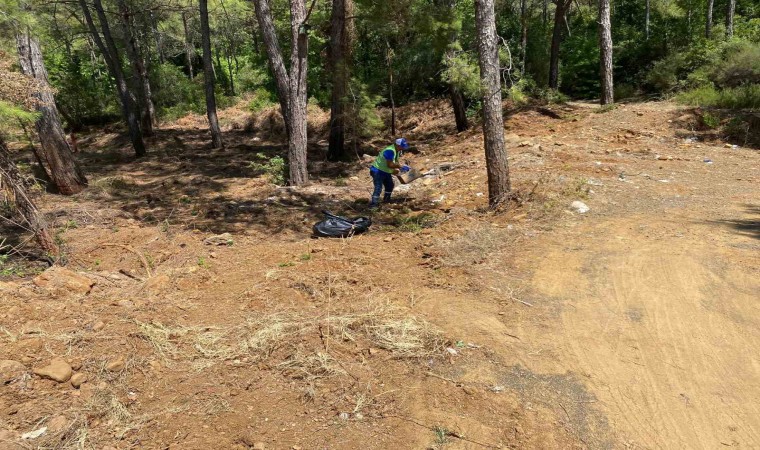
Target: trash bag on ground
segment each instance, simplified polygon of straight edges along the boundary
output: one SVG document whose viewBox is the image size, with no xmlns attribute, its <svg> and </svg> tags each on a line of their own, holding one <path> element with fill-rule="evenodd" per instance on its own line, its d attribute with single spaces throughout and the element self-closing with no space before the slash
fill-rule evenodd
<svg viewBox="0 0 760 450">
<path fill-rule="evenodd" d="M 371 225 L 371 219 L 364 217 L 359 217 L 351 219 L 335 215 L 327 211 L 321 211 L 326 215 L 326 219 L 313 225 L 313 232 L 316 237 L 326 237 L 343 238 L 366 232 Z"/>
</svg>

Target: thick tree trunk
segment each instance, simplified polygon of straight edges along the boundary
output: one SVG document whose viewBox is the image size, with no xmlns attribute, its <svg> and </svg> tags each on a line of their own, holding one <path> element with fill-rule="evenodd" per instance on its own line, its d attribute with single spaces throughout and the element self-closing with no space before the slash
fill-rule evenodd
<svg viewBox="0 0 760 450">
<path fill-rule="evenodd" d="M 559 86 L 559 58 L 561 43 L 564 38 L 564 33 L 567 10 L 571 4 L 571 0 L 557 0 L 554 21 L 553 33 L 552 37 L 550 55 L 549 83 L 549 87 L 556 90 Z"/>
<path fill-rule="evenodd" d="M 713 18 L 714 0 L 708 0 L 707 5 L 706 19 L 705 32 L 705 37 L 709 39 L 712 36 Z"/>
<path fill-rule="evenodd" d="M 346 19 L 347 11 L 352 9 L 350 0 L 333 0 L 332 5 L 330 39 L 330 68 L 332 72 L 332 81 L 330 131 L 328 153 L 328 159 L 334 161 L 344 158 L 345 132 L 345 98 L 350 77 L 350 63 L 349 58 L 351 43 L 349 28 L 349 24 Z"/>
<path fill-rule="evenodd" d="M 727 0 L 726 21 L 726 36 L 729 40 L 733 37 L 734 31 L 734 16 L 735 12 L 736 0 Z"/>
<path fill-rule="evenodd" d="M 463 94 L 453 84 L 449 84 L 448 87 L 450 97 L 454 113 L 457 130 L 459 132 L 466 131 L 469 127 L 469 125 L 466 113 L 466 108 Z"/>
<path fill-rule="evenodd" d="M 153 129 L 156 122 L 156 114 L 154 105 L 152 99 L 152 91 L 144 59 L 133 32 L 134 26 L 130 10 L 125 0 L 117 0 L 118 7 L 121 17 L 121 22 L 122 30 L 126 52 L 132 68 L 138 95 L 138 103 L 140 108 L 141 126 L 141 130 L 144 136 L 152 136 L 154 133 Z"/>
<path fill-rule="evenodd" d="M 50 178 L 62 195 L 71 195 L 82 191 L 87 184 L 87 180 L 73 156 L 62 127 L 52 91 L 49 87 L 48 76 L 43 61 L 38 41 L 27 34 L 18 34 L 17 39 L 17 45 L 21 70 L 24 74 L 37 80 L 41 89 L 34 94 L 38 101 L 36 108 L 40 116 L 36 123 L 36 127 L 41 143 L 41 148 L 34 147 L 35 154 Z"/>
<path fill-rule="evenodd" d="M 281 50 L 269 5 L 269 0 L 254 0 L 255 12 L 270 64 L 274 77 L 282 113 L 288 135 L 290 134 L 289 127 L 288 110 L 290 91 L 289 87 L 290 81 L 288 73 L 285 67 Z"/>
<path fill-rule="evenodd" d="M 291 40 L 290 73 L 286 71 L 268 0 L 254 0 L 255 11 L 276 83 L 280 103 L 288 134 L 289 184 L 300 185 L 308 182 L 307 157 L 307 77 L 308 33 L 307 14 L 305 0 L 290 0 L 291 22 Z"/>
<path fill-rule="evenodd" d="M 475 14 L 479 55 L 480 76 L 483 93 L 483 127 L 489 191 L 489 205 L 493 208 L 503 203 L 508 197 L 510 190 L 510 183 L 508 163 L 504 140 L 504 125 L 502 111 L 502 103 L 498 49 L 498 40 L 495 21 L 494 0 L 475 0 Z"/>
<path fill-rule="evenodd" d="M 12 191 L 15 205 L 18 210 L 35 236 L 37 242 L 50 259 L 55 260 L 59 255 L 59 249 L 53 237 L 47 227 L 46 222 L 29 195 L 22 178 L 11 156 L 5 143 L 0 136 L 0 176 L 9 189 Z"/>
<path fill-rule="evenodd" d="M 645 13 L 645 39 L 649 41 L 650 33 L 650 19 L 651 11 L 650 0 L 646 0 Z M 712 2 L 714 0 L 708 0 Z"/>
<path fill-rule="evenodd" d="M 223 148 L 222 135 L 217 116 L 216 101 L 214 87 L 215 83 L 211 50 L 210 29 L 209 25 L 207 0 L 199 0 L 202 45 L 204 72 L 204 81 L 207 115 L 212 138 L 212 148 Z"/>
<path fill-rule="evenodd" d="M 308 182 L 307 157 L 307 73 L 308 39 L 306 20 L 307 14 L 305 0 L 290 0 L 292 41 L 290 75 L 290 107 L 289 111 L 290 129 L 288 154 L 289 158 L 290 177 L 289 184 L 297 186 Z"/>
<path fill-rule="evenodd" d="M 613 54 L 611 30 L 610 5 L 610 0 L 599 0 L 599 36 L 600 58 L 601 94 L 601 104 L 606 105 L 614 102 L 613 78 Z"/>
<path fill-rule="evenodd" d="M 102 40 L 96 28 L 88 6 L 86 0 L 79 0 L 89 30 L 96 44 L 100 50 L 115 81 L 121 104 L 123 116 L 127 124 L 129 136 L 136 155 L 141 158 L 146 152 L 133 98 L 126 82 L 121 66 L 121 60 L 110 30 L 102 5 L 101 0 L 94 0 L 94 4 L 99 20 L 103 34 Z"/>
<path fill-rule="evenodd" d="M 194 77 L 193 59 L 194 53 L 194 48 L 190 34 L 187 17 L 187 13 L 183 11 L 181 15 L 183 24 L 184 35 L 185 57 L 186 68 L 188 73 L 189 78 L 192 80 Z"/>
</svg>

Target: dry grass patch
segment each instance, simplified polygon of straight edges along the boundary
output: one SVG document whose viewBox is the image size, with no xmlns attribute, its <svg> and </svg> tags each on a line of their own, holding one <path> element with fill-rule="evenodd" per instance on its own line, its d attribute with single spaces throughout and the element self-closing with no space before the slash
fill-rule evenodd
<svg viewBox="0 0 760 450">
<path fill-rule="evenodd" d="M 441 255 L 440 260 L 444 266 L 453 267 L 467 267 L 483 263 L 492 255 L 508 245 L 510 241 L 508 230 L 498 228 L 488 224 L 478 224 L 456 237 L 439 241 L 438 248 Z"/>
</svg>

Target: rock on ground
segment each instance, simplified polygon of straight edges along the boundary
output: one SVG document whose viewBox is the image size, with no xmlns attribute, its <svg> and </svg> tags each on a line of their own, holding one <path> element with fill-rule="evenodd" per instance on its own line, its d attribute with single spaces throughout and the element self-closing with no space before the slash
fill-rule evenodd
<svg viewBox="0 0 760 450">
<path fill-rule="evenodd" d="M 217 235 L 211 236 L 205 239 L 204 242 L 207 245 L 232 245 L 234 242 L 232 235 L 229 233 L 224 233 Z"/>
<path fill-rule="evenodd" d="M 85 276 L 62 267 L 55 266 L 48 269 L 33 279 L 33 283 L 39 287 L 54 293 L 70 293 L 84 295 L 89 293 L 95 283 L 90 279 Z"/>
<path fill-rule="evenodd" d="M 34 369 L 34 373 L 39 376 L 53 380 L 60 383 L 68 381 L 72 375 L 72 367 L 62 358 L 54 358 L 47 366 Z"/>
<path fill-rule="evenodd" d="M 83 373 L 76 373 L 71 377 L 70 382 L 71 384 L 74 388 L 78 388 L 84 383 L 88 380 L 88 378 L 87 374 Z"/>
<path fill-rule="evenodd" d="M 581 214 L 583 214 L 591 210 L 590 209 L 585 203 L 584 203 L 580 201 L 575 201 L 570 205 L 572 209 Z"/>
<path fill-rule="evenodd" d="M 0 385 L 7 384 L 23 375 L 26 371 L 26 367 L 21 363 L 17 361 L 9 360 L 0 360 Z"/>
</svg>

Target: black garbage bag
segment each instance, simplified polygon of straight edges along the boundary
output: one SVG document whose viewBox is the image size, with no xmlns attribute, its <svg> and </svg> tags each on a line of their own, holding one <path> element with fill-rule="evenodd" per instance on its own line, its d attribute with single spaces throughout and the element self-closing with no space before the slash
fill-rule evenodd
<svg viewBox="0 0 760 450">
<path fill-rule="evenodd" d="M 313 225 L 313 232 L 316 237 L 349 237 L 356 234 L 364 233 L 371 225 L 371 219 L 364 217 L 359 217 L 351 219 L 335 215 L 327 211 L 321 211 L 326 215 L 326 219 Z"/>
</svg>

